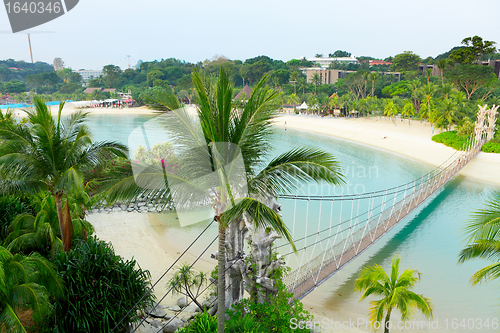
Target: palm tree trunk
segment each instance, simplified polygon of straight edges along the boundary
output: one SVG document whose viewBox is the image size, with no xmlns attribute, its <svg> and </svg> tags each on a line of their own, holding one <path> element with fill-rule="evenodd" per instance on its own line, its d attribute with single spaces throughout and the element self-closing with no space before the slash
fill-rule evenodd
<svg viewBox="0 0 500 333">
<path fill-rule="evenodd" d="M 384 333 L 389 333 L 390 317 L 392 309 L 389 309 L 386 315 L 384 322 Z"/>
<path fill-rule="evenodd" d="M 62 203 L 61 198 L 62 200 L 62 195 L 58 194 L 55 195 L 56 199 L 56 203 L 57 213 L 60 231 L 61 235 L 61 239 L 64 247 L 65 241 L 65 232 L 63 215 L 62 210 Z"/>
<path fill-rule="evenodd" d="M 225 237 L 226 233 L 224 229 L 219 222 L 219 237 L 218 260 L 218 286 L 217 290 L 218 304 L 218 333 L 224 333 L 225 315 L 225 260 Z"/>
</svg>

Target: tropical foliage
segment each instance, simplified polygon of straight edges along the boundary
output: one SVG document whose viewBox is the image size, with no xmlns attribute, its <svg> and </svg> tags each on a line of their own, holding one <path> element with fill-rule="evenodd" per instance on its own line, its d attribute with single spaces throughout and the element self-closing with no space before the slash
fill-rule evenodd
<svg viewBox="0 0 500 333">
<path fill-rule="evenodd" d="M 19 315 L 32 312 L 31 318 L 36 324 L 40 324 L 52 310 L 51 297 L 60 297 L 63 293 L 64 289 L 62 281 L 54 269 L 52 264 L 46 259 L 42 257 L 37 253 L 33 253 L 27 256 L 20 254 L 13 254 L 3 247 L 0 246 L 0 332 L 26 332 Z"/>
<path fill-rule="evenodd" d="M 119 331 L 124 330 L 127 323 L 139 320 L 138 312 L 129 310 L 139 301 L 136 311 L 145 311 L 146 307 L 152 305 L 154 296 L 149 291 L 150 284 L 149 280 L 150 276 L 149 272 L 136 267 L 137 263 L 134 259 L 126 261 L 115 253 L 111 245 L 99 240 L 91 236 L 87 241 L 79 242 L 73 250 L 67 253 L 63 252 L 57 252 L 53 260 L 56 268 L 65 283 L 67 291 L 63 296 L 56 299 L 54 315 L 52 317 L 52 325 L 60 332 L 109 332 L 124 318 L 119 327 Z"/>
<path fill-rule="evenodd" d="M 83 170 L 91 170 L 116 156 L 126 157 L 127 147 L 114 142 L 92 142 L 90 133 L 85 123 L 87 113 L 77 112 L 63 118 L 61 114 L 64 103 L 61 103 L 56 119 L 53 118 L 48 107 L 40 97 L 33 97 L 34 109 L 27 111 L 28 117 L 28 125 L 22 126 L 10 121 L 0 114 L 0 190 L 6 193 L 37 193 L 45 189 L 55 198 L 60 234 L 64 249 L 68 251 L 71 245 L 71 235 L 72 223 L 67 208 L 63 214 L 62 198 L 72 191 L 79 192 L 83 186 Z"/>
<path fill-rule="evenodd" d="M 414 314 L 414 308 L 420 310 L 426 317 L 431 318 L 433 313 L 432 304 L 429 299 L 412 291 L 416 282 L 421 278 L 421 273 L 415 270 L 407 269 L 400 274 L 400 262 L 401 258 L 397 257 L 392 260 L 391 270 L 390 275 L 386 273 L 382 267 L 377 265 L 364 268 L 355 283 L 355 291 L 363 291 L 360 301 L 372 295 L 382 297 L 382 299 L 370 302 L 371 306 L 369 312 L 372 323 L 381 323 L 383 319 L 384 332 L 389 332 L 391 314 L 394 309 L 398 309 L 401 314 L 401 320 L 406 321 L 412 318 Z"/>
<path fill-rule="evenodd" d="M 460 252 L 459 263 L 475 259 L 483 259 L 489 261 L 493 261 L 493 263 L 481 269 L 470 278 L 473 285 L 483 282 L 487 282 L 496 279 L 500 278 L 500 193 L 497 192 L 482 210 L 474 212 L 471 220 L 464 229 L 467 237 L 467 246 Z"/>
</svg>

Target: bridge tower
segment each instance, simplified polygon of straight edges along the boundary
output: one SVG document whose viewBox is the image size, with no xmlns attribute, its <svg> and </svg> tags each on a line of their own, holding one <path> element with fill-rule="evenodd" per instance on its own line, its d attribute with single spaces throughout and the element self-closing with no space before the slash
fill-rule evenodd
<svg viewBox="0 0 500 333">
<path fill-rule="evenodd" d="M 497 115 L 499 106 L 492 105 L 494 106 L 492 108 L 488 110 L 488 126 L 486 130 L 487 137 L 487 141 L 491 140 L 494 136 L 495 131 L 496 115 Z"/>
</svg>

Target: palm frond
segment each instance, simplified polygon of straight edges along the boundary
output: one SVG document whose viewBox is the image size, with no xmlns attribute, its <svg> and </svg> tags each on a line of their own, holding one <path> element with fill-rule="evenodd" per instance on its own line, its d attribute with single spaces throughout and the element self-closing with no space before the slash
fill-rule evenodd
<svg viewBox="0 0 500 333">
<path fill-rule="evenodd" d="M 238 219 L 245 214 L 252 220 L 256 227 L 265 229 L 269 227 L 276 231 L 279 235 L 283 237 L 291 244 L 294 251 L 296 250 L 293 240 L 285 224 L 281 218 L 280 215 L 263 203 L 253 198 L 244 198 L 237 201 L 235 206 L 232 207 L 221 215 L 219 223 L 225 228 L 233 221 Z"/>
<path fill-rule="evenodd" d="M 290 193 L 298 189 L 300 184 L 314 181 L 315 182 L 324 181 L 333 185 L 340 185 L 344 183 L 344 178 L 341 171 L 339 162 L 330 154 L 318 149 L 303 147 L 297 147 L 274 158 L 259 174 L 249 181 L 248 187 L 250 193 L 268 193 L 274 196 L 281 194 Z"/>
</svg>

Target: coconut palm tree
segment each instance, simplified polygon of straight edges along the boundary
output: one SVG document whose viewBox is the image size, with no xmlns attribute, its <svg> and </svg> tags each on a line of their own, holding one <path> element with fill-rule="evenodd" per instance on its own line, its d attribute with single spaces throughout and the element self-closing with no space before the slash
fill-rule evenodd
<svg viewBox="0 0 500 333">
<path fill-rule="evenodd" d="M 430 119 L 431 111 L 431 106 L 430 102 L 432 97 L 435 95 L 437 88 L 433 83 L 429 82 L 421 88 L 422 93 L 426 100 L 426 103 L 428 112 L 428 116 Z"/>
<path fill-rule="evenodd" d="M 446 59 L 444 58 L 442 59 L 438 59 L 436 62 L 436 64 L 438 68 L 440 71 L 442 81 L 442 85 L 444 85 L 444 75 L 443 77 L 444 70 L 446 67 L 448 63 Z"/>
<path fill-rule="evenodd" d="M 321 84 L 321 78 L 319 74 L 318 73 L 314 73 L 311 80 L 315 88 L 315 95 L 317 95 L 317 86 Z"/>
<path fill-rule="evenodd" d="M 415 108 L 413 104 L 409 99 L 405 104 L 401 112 L 403 116 L 406 116 L 408 120 L 409 126 L 410 128 L 410 119 L 415 113 Z"/>
<path fill-rule="evenodd" d="M 294 110 L 294 114 L 296 110 L 296 106 L 299 102 L 298 96 L 294 93 L 290 95 L 289 95 L 287 99 L 287 102 L 292 105 L 293 105 Z"/>
<path fill-rule="evenodd" d="M 20 332 L 27 333 L 20 319 L 21 311 L 29 309 L 33 311 L 33 318 L 35 322 L 41 321 L 44 316 L 50 312 L 51 306 L 49 299 L 49 295 L 58 297 L 62 295 L 63 289 L 62 280 L 55 271 L 51 263 L 36 252 L 26 256 L 19 254 L 13 254 L 3 247 L 0 246 L 0 332 Z"/>
<path fill-rule="evenodd" d="M 446 128 L 449 132 L 454 122 L 458 120 L 456 114 L 458 106 L 455 100 L 447 98 L 439 103 L 435 111 L 431 115 L 430 122 L 434 124 L 436 128 L 441 129 Z"/>
<path fill-rule="evenodd" d="M 395 101 L 391 100 L 387 102 L 384 107 L 384 115 L 390 117 L 396 127 L 395 116 L 397 116 L 399 112 L 399 110 L 397 106 L 394 102 Z"/>
<path fill-rule="evenodd" d="M 83 171 L 94 168 L 117 156 L 124 157 L 127 149 L 124 145 L 114 142 L 92 142 L 90 133 L 85 123 L 88 113 L 76 112 L 64 118 L 62 116 L 63 102 L 60 106 L 55 120 L 52 116 L 50 110 L 39 96 L 33 98 L 34 109 L 26 110 L 29 123 L 25 126 L 20 126 L 8 121 L 0 121 L 0 191 L 5 192 L 15 191 L 26 193 L 37 193 L 42 190 L 48 190 L 56 201 L 59 228 L 64 250 L 69 251 L 71 244 L 71 222 L 68 213 L 65 220 L 63 214 L 62 199 L 69 191 L 83 187 Z"/>
<path fill-rule="evenodd" d="M 371 97 L 374 97 L 375 89 L 375 82 L 380 78 L 380 74 L 376 72 L 371 72 L 370 74 L 370 78 L 372 82 L 371 95 Z"/>
<path fill-rule="evenodd" d="M 24 213 L 16 216 L 7 230 L 9 234 L 4 242 L 4 246 L 10 251 L 16 253 L 21 251 L 26 254 L 36 251 L 44 255 L 49 255 L 53 256 L 57 250 L 62 250 L 62 243 L 58 226 L 58 219 L 55 198 L 46 193 L 42 192 L 34 196 L 36 214 L 35 216 L 28 213 Z M 75 209 L 70 212 L 74 235 L 81 239 L 93 233 L 93 225 L 79 217 L 79 210 Z M 67 213 L 71 204 L 70 200 L 66 199 L 63 205 L 63 212 Z"/>
<path fill-rule="evenodd" d="M 290 77 L 291 81 L 289 82 L 292 82 L 294 86 L 294 92 L 296 95 L 296 88 L 297 80 L 299 76 L 299 72 L 295 70 L 290 73 Z"/>
<path fill-rule="evenodd" d="M 192 193 L 199 191 L 197 181 L 212 173 L 217 175 L 208 192 L 206 202 L 210 202 L 214 210 L 214 220 L 219 223 L 218 272 L 218 298 L 219 332 L 224 332 L 224 323 L 226 283 L 226 233 L 229 227 L 237 228 L 228 235 L 241 232 L 237 222 L 244 218 L 252 223 L 258 228 L 270 228 L 293 244 L 290 234 L 279 214 L 268 206 L 268 202 L 281 194 L 296 190 L 302 181 L 324 181 L 333 185 L 341 185 L 343 180 L 338 163 L 333 156 L 318 149 L 299 147 L 278 156 L 270 160 L 271 144 L 273 129 L 272 123 L 277 114 L 280 103 L 280 96 L 278 92 L 265 86 L 268 76 L 264 76 L 255 87 L 244 108 L 236 109 L 232 103 L 233 87 L 225 70 L 221 67 L 219 77 L 210 77 L 194 69 L 192 75 L 199 107 L 197 113 L 202 133 L 196 134 L 190 129 L 179 133 L 179 126 L 167 124 L 175 139 L 187 146 L 197 141 L 198 148 L 183 152 L 178 151 L 179 168 L 176 172 L 158 171 L 176 179 L 185 179 L 185 186 L 179 191 L 170 186 L 164 190 L 168 197 L 183 196 L 189 204 L 194 205 L 204 200 Z M 129 177 L 109 191 L 109 199 L 127 198 L 140 193 L 156 193 L 157 189 L 152 187 L 138 190 L 133 185 L 134 177 Z M 227 161 L 236 160 L 230 151 L 240 151 L 243 162 L 242 177 L 233 182 L 234 177 L 233 168 L 225 167 Z M 179 104 L 166 105 L 186 123 L 190 123 L 184 110 L 175 110 Z M 200 171 L 200 165 L 203 160 L 209 161 L 210 171 Z M 239 186 L 242 179 L 246 186 Z M 243 193 L 242 187 L 246 188 L 247 194 Z"/>
<path fill-rule="evenodd" d="M 473 214 L 472 220 L 467 224 L 464 230 L 467 236 L 467 241 L 468 245 L 460 252 L 459 263 L 475 259 L 491 260 L 495 262 L 487 266 L 476 272 L 471 278 L 471 283 L 474 285 L 500 278 L 500 192 L 493 194 L 493 198 L 488 202 L 483 210 L 477 211 Z"/>
<path fill-rule="evenodd" d="M 389 276 L 380 265 L 363 268 L 359 278 L 355 282 L 355 291 L 364 291 L 360 301 L 371 295 L 384 297 L 376 301 L 371 301 L 370 316 L 370 320 L 374 323 L 381 323 L 385 312 L 384 327 L 384 333 L 389 333 L 390 319 L 393 310 L 398 309 L 401 313 L 401 317 L 402 321 L 406 321 L 412 318 L 415 308 L 419 310 L 428 318 L 432 318 L 433 313 L 432 304 L 429 299 L 412 291 L 416 282 L 420 279 L 421 275 L 417 270 L 407 269 L 400 274 L 400 257 L 392 259 L 391 272 Z"/>
</svg>

